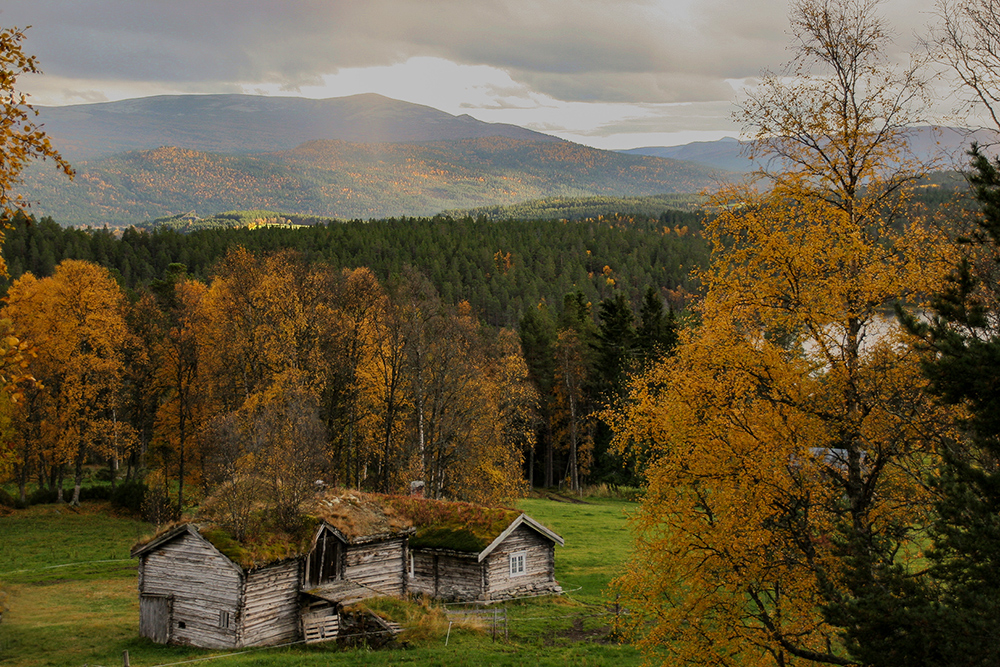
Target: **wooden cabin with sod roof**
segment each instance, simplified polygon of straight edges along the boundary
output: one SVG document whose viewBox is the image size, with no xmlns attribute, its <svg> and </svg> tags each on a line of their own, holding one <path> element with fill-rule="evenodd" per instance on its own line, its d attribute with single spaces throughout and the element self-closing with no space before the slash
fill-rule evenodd
<svg viewBox="0 0 1000 667">
<path fill-rule="evenodd" d="M 299 640 L 316 641 L 335 638 L 339 632 L 343 607 L 373 596 L 401 596 L 406 590 L 407 537 L 413 532 L 408 522 L 389 513 L 362 493 L 319 496 L 306 507 L 302 528 L 294 534 L 257 530 L 239 541 L 211 522 L 186 523 L 164 530 L 149 541 L 135 546 L 131 554 L 139 559 L 140 635 L 161 643 L 177 643 L 212 648 L 236 648 L 277 644 Z"/>
<path fill-rule="evenodd" d="M 250 530 L 240 542 L 209 519 L 171 526 L 131 550 L 139 560 L 140 635 L 161 643 L 187 644 L 210 648 L 239 648 L 299 641 L 325 641 L 349 633 L 348 622 L 382 627 L 387 634 L 399 629 L 374 616 L 361 620 L 349 607 L 369 597 L 426 594 L 439 599 L 490 601 L 562 591 L 554 579 L 554 546 L 564 544 L 560 536 L 520 512 L 459 503 L 341 491 L 324 493 L 305 505 L 302 527 L 292 534 L 263 529 Z"/>
<path fill-rule="evenodd" d="M 415 531 L 408 539 L 409 553 L 407 575 L 409 592 L 449 601 L 498 601 L 511 598 L 554 594 L 563 591 L 555 579 L 555 545 L 564 546 L 563 538 L 527 515 L 516 510 L 484 507 L 467 503 L 439 501 L 408 497 L 387 497 L 385 502 L 410 521 Z"/>
</svg>

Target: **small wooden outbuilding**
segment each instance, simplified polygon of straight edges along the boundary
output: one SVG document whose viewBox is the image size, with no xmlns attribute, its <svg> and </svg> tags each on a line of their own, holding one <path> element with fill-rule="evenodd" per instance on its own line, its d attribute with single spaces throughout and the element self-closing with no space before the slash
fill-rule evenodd
<svg viewBox="0 0 1000 667">
<path fill-rule="evenodd" d="M 565 545 L 562 537 L 524 513 L 509 509 L 489 508 L 463 503 L 407 498 L 388 498 L 387 502 L 412 521 L 415 533 L 409 537 L 408 592 L 451 601 L 496 601 L 510 598 L 558 593 L 562 590 L 555 579 L 555 545 Z"/>
</svg>

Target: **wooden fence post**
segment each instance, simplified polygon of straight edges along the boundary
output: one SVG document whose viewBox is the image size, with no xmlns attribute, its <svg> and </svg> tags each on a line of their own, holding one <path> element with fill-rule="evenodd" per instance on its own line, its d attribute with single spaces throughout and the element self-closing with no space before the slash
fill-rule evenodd
<svg viewBox="0 0 1000 667">
<path fill-rule="evenodd" d="M 130 663 L 129 654 L 128 650 L 124 650 L 122 655 L 123 661 L 123 667 L 130 667 Z"/>
</svg>

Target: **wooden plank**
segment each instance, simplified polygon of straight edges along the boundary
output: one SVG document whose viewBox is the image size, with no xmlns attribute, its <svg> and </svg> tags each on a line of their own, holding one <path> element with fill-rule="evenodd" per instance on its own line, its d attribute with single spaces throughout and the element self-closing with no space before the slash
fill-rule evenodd
<svg viewBox="0 0 1000 667">
<path fill-rule="evenodd" d="M 304 638 L 306 643 L 315 643 L 335 639 L 339 631 L 339 616 L 336 612 L 336 608 L 332 606 L 325 606 L 302 612 L 302 625 Z"/>
</svg>

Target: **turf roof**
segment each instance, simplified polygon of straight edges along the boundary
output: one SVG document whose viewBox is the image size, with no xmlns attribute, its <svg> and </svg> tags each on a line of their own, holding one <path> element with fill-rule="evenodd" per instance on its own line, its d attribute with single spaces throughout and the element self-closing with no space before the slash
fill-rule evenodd
<svg viewBox="0 0 1000 667">
<path fill-rule="evenodd" d="M 410 546 L 416 548 L 438 548 L 478 554 L 491 544 L 522 513 L 508 508 L 490 508 L 463 502 L 442 501 L 406 496 L 384 496 L 382 501 L 411 522 L 416 531 L 409 541 Z"/>
<path fill-rule="evenodd" d="M 352 490 L 332 489 L 304 503 L 301 525 L 291 531 L 278 529 L 267 520 L 267 514 L 263 513 L 244 539 L 238 541 L 210 513 L 194 518 L 199 534 L 234 562 L 247 570 L 309 552 L 316 529 L 322 520 L 334 527 L 352 543 L 416 530 L 409 538 L 409 546 L 416 548 L 436 548 L 477 554 L 485 549 L 520 515 L 519 511 L 507 508 L 489 508 L 469 503 L 444 501 L 412 497 L 371 494 Z M 157 534 L 153 540 L 178 526 L 174 526 Z"/>
</svg>

